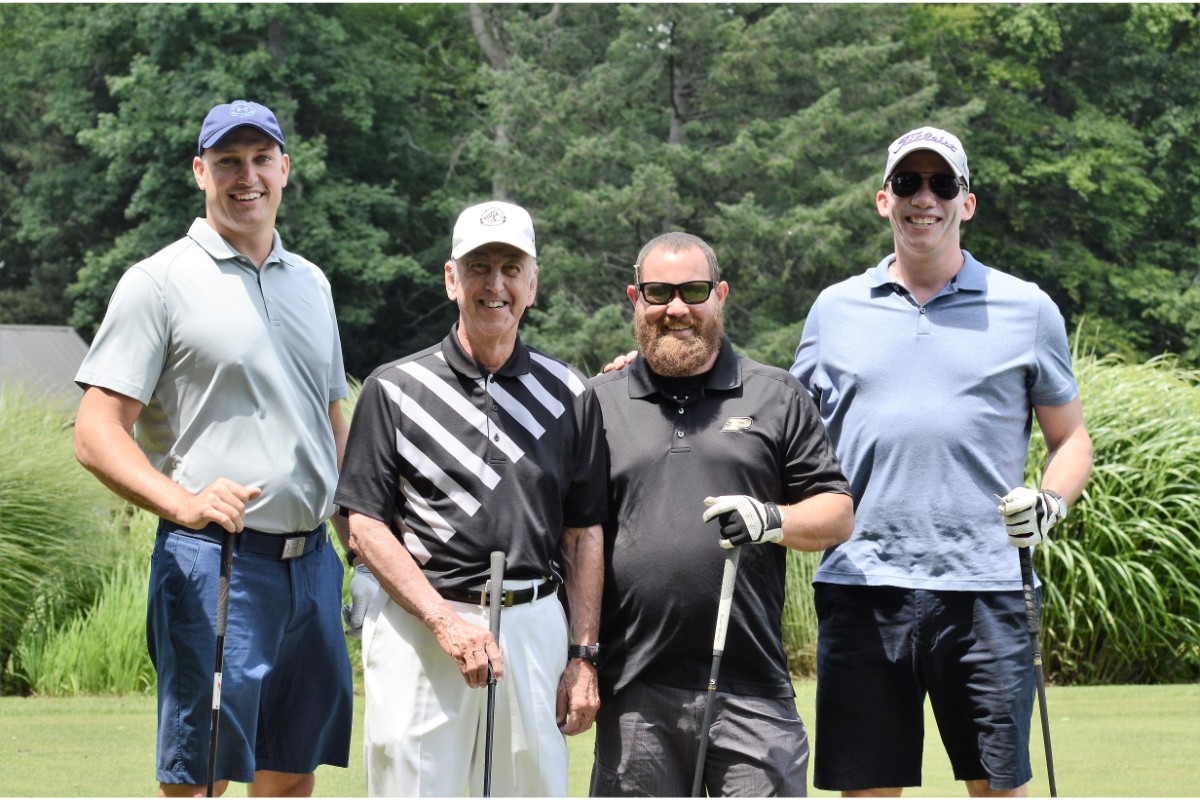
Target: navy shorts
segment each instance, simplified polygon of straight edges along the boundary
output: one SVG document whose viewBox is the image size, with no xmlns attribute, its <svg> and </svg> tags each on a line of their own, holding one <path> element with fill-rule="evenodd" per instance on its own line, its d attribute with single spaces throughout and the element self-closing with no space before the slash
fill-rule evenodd
<svg viewBox="0 0 1200 800">
<path fill-rule="evenodd" d="M 352 675 L 340 616 L 342 564 L 322 527 L 315 550 L 287 560 L 234 547 L 224 652 L 216 780 L 251 781 L 258 770 L 306 774 L 322 763 L 343 767 L 348 765 L 352 719 Z M 215 623 L 220 563 L 219 533 L 205 535 L 164 521 L 160 526 L 152 557 L 147 616 L 147 643 L 158 677 L 157 780 L 163 783 L 203 785 L 207 779 L 212 696 L 215 662 Z"/>
<path fill-rule="evenodd" d="M 698 753 L 699 733 L 709 692 L 702 690 L 684 689 L 636 681 L 614 696 L 603 700 L 596 718 L 595 750 L 589 795 L 595 797 L 649 796 L 656 797 L 690 797 Z M 765 698 L 717 692 L 714 697 L 714 713 L 706 756 L 703 795 L 752 797 L 783 796 L 801 797 L 807 795 L 808 737 L 792 697 Z"/>
<path fill-rule="evenodd" d="M 835 791 L 920 786 L 924 730 L 924 700 L 927 694 L 957 781 L 988 779 L 992 789 L 1015 789 L 1030 781 L 1029 734 L 1036 685 L 1023 594 L 1019 592 L 925 591 L 882 586 L 847 586 L 816 582 L 814 586 L 818 626 L 814 787 Z"/>
</svg>

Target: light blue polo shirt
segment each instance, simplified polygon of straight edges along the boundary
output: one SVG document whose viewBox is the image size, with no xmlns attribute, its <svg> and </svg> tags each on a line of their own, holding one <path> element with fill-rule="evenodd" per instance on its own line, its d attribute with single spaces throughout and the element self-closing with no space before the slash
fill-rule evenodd
<svg viewBox="0 0 1200 800">
<path fill-rule="evenodd" d="M 337 477 L 336 452 L 327 405 L 348 395 L 337 324 L 328 280 L 315 265 L 283 249 L 277 232 L 272 251 L 259 271 L 202 219 L 195 220 L 186 236 L 129 269 L 119 281 L 97 335 L 75 379 L 82 386 L 101 386 L 146 404 L 133 429 L 136 441 L 156 468 L 194 493 L 221 476 L 264 491 L 247 509 L 246 526 L 269 533 L 288 533 L 313 529 L 331 514 Z"/>
<path fill-rule="evenodd" d="M 809 313 L 791 372 L 813 393 L 856 501 L 856 526 L 851 540 L 827 551 L 814 581 L 945 590 L 1020 590 L 1018 555 L 1009 544 L 997 509 L 998 497 L 1023 484 L 1034 405 L 1057 406 L 1069 402 L 1079 393 L 1072 371 L 1064 321 L 1053 301 L 1034 284 L 984 266 L 964 250 L 965 264 L 953 280 L 922 307 L 896 289 L 887 272 L 894 253 L 867 272 L 823 290 Z"/>
</svg>

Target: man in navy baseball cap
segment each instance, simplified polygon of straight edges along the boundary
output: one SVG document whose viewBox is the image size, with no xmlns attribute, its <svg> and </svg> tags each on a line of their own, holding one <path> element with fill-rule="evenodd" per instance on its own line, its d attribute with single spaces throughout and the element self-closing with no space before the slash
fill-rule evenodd
<svg viewBox="0 0 1200 800">
<path fill-rule="evenodd" d="M 102 483 L 160 518 L 147 602 L 147 642 L 158 686 L 156 777 L 161 797 L 220 795 L 231 780 L 248 784 L 246 795 L 268 797 L 311 796 L 318 765 L 348 766 L 353 720 L 353 678 L 340 618 L 343 570 L 327 529 L 347 428 L 340 401 L 349 396 L 330 282 L 318 266 L 285 248 L 275 226 L 291 163 L 275 115 L 261 104 L 239 100 L 208 111 L 191 165 L 194 184 L 204 194 L 204 216 L 193 220 L 186 235 L 128 269 L 115 287 L 107 312 L 76 378 L 84 392 L 76 418 L 77 457 Z M 229 536 L 234 547 L 225 614 L 217 611 L 223 546 Z M 332 526 L 348 549 L 346 522 L 339 514 Z"/>
<path fill-rule="evenodd" d="M 202 155 L 204 150 L 212 146 L 228 133 L 239 127 L 248 126 L 258 129 L 277 142 L 282 150 L 285 146 L 285 139 L 274 113 L 264 105 L 252 101 L 236 100 L 231 103 L 218 105 L 211 109 L 204 120 L 198 143 L 197 155 Z"/>
</svg>

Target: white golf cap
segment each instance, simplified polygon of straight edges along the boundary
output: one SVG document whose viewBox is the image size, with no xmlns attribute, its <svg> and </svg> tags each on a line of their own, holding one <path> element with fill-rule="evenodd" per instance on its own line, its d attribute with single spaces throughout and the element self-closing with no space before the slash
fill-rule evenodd
<svg viewBox="0 0 1200 800">
<path fill-rule="evenodd" d="M 966 153 L 959 139 L 947 131 L 931 127 L 922 127 L 909 132 L 898 138 L 890 145 L 883 180 L 885 184 L 898 163 L 906 156 L 914 151 L 927 150 L 933 152 L 943 158 L 952 169 L 957 177 L 961 178 L 966 182 L 969 190 L 970 178 Z"/>
<path fill-rule="evenodd" d="M 536 258 L 536 253 L 533 224 L 529 213 L 519 206 L 499 201 L 489 201 L 469 208 L 461 213 L 454 227 L 451 258 L 457 259 L 485 244 L 502 243 L 510 245 Z"/>
</svg>

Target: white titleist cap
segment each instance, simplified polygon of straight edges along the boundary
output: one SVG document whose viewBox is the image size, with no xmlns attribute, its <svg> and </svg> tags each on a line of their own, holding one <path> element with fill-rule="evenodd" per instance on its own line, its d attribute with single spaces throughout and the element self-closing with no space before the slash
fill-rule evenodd
<svg viewBox="0 0 1200 800">
<path fill-rule="evenodd" d="M 956 176 L 962 178 L 967 184 L 969 190 L 970 178 L 966 152 L 958 138 L 945 130 L 929 127 L 922 127 L 907 133 L 897 139 L 890 145 L 883 180 L 885 184 L 898 163 L 907 155 L 915 151 L 926 150 L 933 152 L 942 157 L 953 170 Z"/>
<path fill-rule="evenodd" d="M 533 224 L 529 213 L 519 206 L 499 201 L 490 201 L 469 208 L 461 213 L 454 227 L 451 258 L 457 259 L 485 244 L 502 243 L 510 245 L 536 258 Z"/>
</svg>

